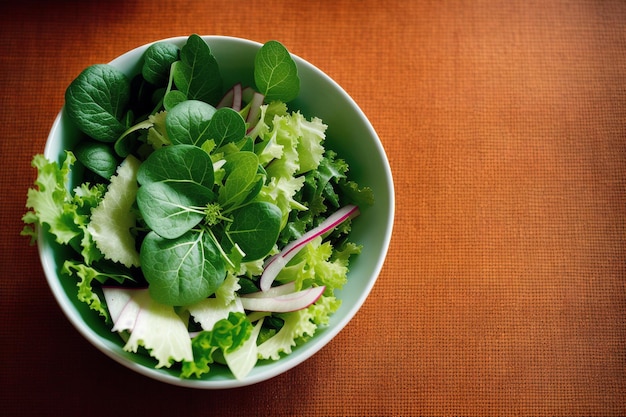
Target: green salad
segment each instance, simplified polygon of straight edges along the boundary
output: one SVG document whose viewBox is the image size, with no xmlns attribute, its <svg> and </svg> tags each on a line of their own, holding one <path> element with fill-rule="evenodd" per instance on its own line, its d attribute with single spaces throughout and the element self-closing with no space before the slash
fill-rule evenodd
<svg viewBox="0 0 626 417">
<path fill-rule="evenodd" d="M 253 85 L 224 85 L 220 67 L 208 44 L 198 35 L 190 35 L 182 47 L 166 41 L 152 44 L 144 53 L 140 73 L 130 78 L 110 64 L 89 65 L 66 89 L 64 113 L 81 133 L 80 141 L 57 162 L 35 154 L 32 163 L 39 173 L 28 194 L 22 234 L 36 240 L 40 228 L 59 244 L 70 246 L 74 255 L 62 262 L 59 277 L 77 282 L 76 296 L 121 336 L 124 350 L 154 357 L 154 366 L 177 369 L 181 378 L 201 378 L 214 366 L 227 366 L 237 380 L 245 377 L 260 360 L 277 360 L 311 338 L 341 305 L 334 292 L 346 283 L 350 259 L 360 253 L 361 247 L 350 240 L 351 225 L 361 209 L 374 203 L 372 190 L 350 180 L 347 162 L 324 145 L 326 126 L 321 119 L 289 109 L 289 103 L 299 95 L 300 83 L 296 63 L 283 45 L 273 40 L 262 45 L 254 58 Z M 71 185 L 74 172 L 82 172 L 78 186 Z"/>
</svg>

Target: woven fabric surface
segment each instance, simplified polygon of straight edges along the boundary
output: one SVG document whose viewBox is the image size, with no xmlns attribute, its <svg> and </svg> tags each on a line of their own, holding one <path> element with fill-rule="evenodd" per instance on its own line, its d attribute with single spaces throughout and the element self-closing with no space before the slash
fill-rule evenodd
<svg viewBox="0 0 626 417">
<path fill-rule="evenodd" d="M 619 1 L 280 1 L 70 1 L 38 2 L 24 0 L 0 4 L 0 201 L 0 414 L 7 416 L 202 415 L 225 416 L 383 416 L 626 415 L 626 3 Z M 240 36 L 260 42 L 275 39 L 331 76 L 356 100 L 380 136 L 393 172 L 396 192 L 396 221 L 388 257 L 372 293 L 354 319 L 329 345 L 303 364 L 267 382 L 228 391 L 202 391 L 174 387 L 140 376 L 113 362 L 83 339 L 65 318 L 47 286 L 36 250 L 20 233 L 27 191 L 36 175 L 29 161 L 44 148 L 47 134 L 62 104 L 65 87 L 87 65 L 105 62 L 145 42 L 191 34 Z"/>
</svg>

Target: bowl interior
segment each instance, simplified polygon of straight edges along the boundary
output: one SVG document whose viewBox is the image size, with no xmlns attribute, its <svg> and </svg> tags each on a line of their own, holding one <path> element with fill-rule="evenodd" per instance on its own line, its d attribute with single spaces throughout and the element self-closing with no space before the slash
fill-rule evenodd
<svg viewBox="0 0 626 417">
<path fill-rule="evenodd" d="M 76 299 L 76 280 L 59 279 L 59 271 L 63 263 L 70 255 L 67 249 L 57 245 L 51 237 L 42 231 L 39 236 L 39 252 L 48 283 L 64 313 L 79 332 L 97 348 L 124 366 L 152 378 L 175 385 L 199 388 L 230 388 L 252 384 L 271 378 L 296 366 L 314 354 L 331 340 L 354 316 L 370 292 L 381 270 L 391 238 L 394 216 L 394 188 L 389 164 L 377 134 L 361 110 L 343 89 L 317 68 L 294 55 L 301 80 L 300 96 L 289 104 L 290 110 L 299 110 L 307 117 L 320 117 L 328 127 L 325 146 L 335 150 L 350 165 L 350 176 L 361 185 L 372 187 L 376 204 L 361 211 L 361 216 L 353 224 L 352 240 L 363 246 L 362 254 L 352 260 L 347 284 L 337 295 L 342 301 L 341 307 L 331 318 L 329 325 L 320 329 L 310 341 L 294 349 L 293 353 L 277 361 L 261 361 L 244 380 L 236 380 L 225 367 L 213 366 L 210 373 L 199 379 L 180 379 L 176 370 L 153 368 L 155 362 L 150 357 L 124 352 L 122 339 L 108 328 L 98 315 Z M 261 44 L 232 37 L 204 36 L 220 66 L 227 87 L 237 82 L 253 85 L 252 69 L 256 52 Z M 60 160 L 65 149 L 71 149 L 81 135 L 60 111 L 48 137 L 44 154 L 50 160 Z M 140 70 L 139 61 L 148 44 L 130 51 L 110 63 L 131 77 Z M 188 37 L 178 37 L 165 40 L 182 46 Z M 77 170 L 73 175 L 73 181 L 78 181 L 82 175 Z"/>
</svg>

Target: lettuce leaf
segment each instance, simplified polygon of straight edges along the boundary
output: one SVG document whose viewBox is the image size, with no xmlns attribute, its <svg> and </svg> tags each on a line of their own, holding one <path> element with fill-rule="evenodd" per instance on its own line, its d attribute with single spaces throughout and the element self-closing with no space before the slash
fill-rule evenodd
<svg viewBox="0 0 626 417">
<path fill-rule="evenodd" d="M 67 244 L 82 233 L 75 223 L 76 208 L 72 202 L 72 196 L 68 190 L 69 182 L 69 172 L 76 159 L 72 152 L 66 152 L 64 161 L 61 166 L 55 162 L 50 162 L 41 154 L 35 155 L 32 161 L 32 166 L 38 169 L 38 175 L 35 181 L 36 188 L 28 189 L 26 206 L 33 209 L 24 214 L 23 220 L 26 224 L 21 234 L 31 236 L 33 240 L 36 239 L 36 231 L 34 227 L 36 223 L 49 226 L 50 232 L 56 237 L 56 241 L 61 244 Z"/>
<path fill-rule="evenodd" d="M 300 136 L 297 145 L 298 159 L 300 167 L 297 174 L 305 173 L 317 169 L 324 155 L 324 148 L 322 144 L 325 138 L 325 133 L 327 125 L 323 124 L 321 119 L 315 117 L 307 121 L 301 113 L 297 112 L 292 114 L 292 123 L 297 123 L 300 130 Z"/>
<path fill-rule="evenodd" d="M 131 208 L 135 202 L 138 187 L 136 177 L 141 162 L 130 154 L 118 168 L 116 175 L 112 176 L 106 193 L 98 206 L 92 210 L 91 219 L 88 228 L 97 246 L 107 259 L 120 263 L 127 267 L 140 266 L 140 257 L 136 248 L 135 239 L 130 230 L 136 226 L 136 216 Z"/>
<path fill-rule="evenodd" d="M 281 225 L 281 231 L 285 227 L 288 221 L 291 210 L 307 210 L 307 207 L 295 199 L 297 193 L 304 183 L 304 179 L 302 176 L 298 177 L 288 177 L 272 178 L 269 182 L 263 186 L 257 198 L 260 201 L 264 201 L 269 202 L 277 206 L 281 211 L 282 216 Z"/>
<path fill-rule="evenodd" d="M 343 244 L 341 251 L 336 251 L 330 241 L 323 242 L 321 237 L 317 237 L 307 244 L 277 276 L 277 281 L 285 283 L 295 281 L 297 290 L 314 286 L 327 286 L 324 295 L 315 303 L 305 309 L 288 313 L 275 315 L 284 320 L 284 324 L 276 333 L 263 341 L 258 348 L 260 358 L 276 360 L 280 358 L 281 353 L 287 354 L 291 353 L 293 347 L 304 342 L 313 336 L 318 326 L 327 325 L 330 317 L 341 306 L 341 301 L 335 297 L 334 290 L 342 288 L 347 279 L 349 256 L 360 253 L 361 247 L 352 243 Z"/>
<path fill-rule="evenodd" d="M 93 268 L 78 261 L 70 260 L 65 260 L 61 269 L 61 274 L 65 274 L 69 276 L 75 275 L 80 278 L 79 282 L 77 283 L 78 289 L 77 297 L 79 301 L 86 303 L 91 309 L 97 312 L 109 322 L 110 317 L 106 307 L 98 295 L 93 290 L 92 284 L 94 279 L 98 281 L 103 278 L 100 272 Z"/>
<path fill-rule="evenodd" d="M 156 302 L 151 298 L 147 289 L 128 289 L 131 296 L 128 302 L 121 311 L 113 329 L 120 332 L 126 330 L 130 332 L 130 336 L 123 349 L 130 352 L 136 353 L 140 345 L 145 347 L 158 362 L 155 368 L 170 367 L 173 362 L 188 361 L 193 360 L 193 355 L 190 337 L 185 323 L 172 307 Z"/>
<path fill-rule="evenodd" d="M 224 352 L 224 358 L 226 363 L 236 379 L 241 380 L 253 369 L 258 359 L 258 354 L 257 339 L 263 323 L 263 318 L 261 318 L 254 327 L 249 337 L 239 348 L 232 351 L 228 351 Z"/>
<path fill-rule="evenodd" d="M 61 164 L 47 160 L 43 155 L 38 154 L 33 157 L 32 166 L 38 170 L 34 187 L 28 190 L 26 206 L 30 210 L 25 213 L 22 219 L 25 225 L 20 235 L 31 237 L 31 245 L 37 239 L 37 226 L 45 226 L 54 237 L 57 243 L 70 246 L 83 256 L 87 264 L 102 258 L 102 254 L 95 246 L 91 235 L 87 229 L 91 209 L 97 205 L 101 199 L 105 189 L 103 184 L 91 185 L 87 183 L 82 184 L 74 190 L 70 192 L 70 172 L 76 160 L 73 152 L 67 151 Z"/>
<path fill-rule="evenodd" d="M 76 208 L 76 215 L 74 221 L 82 231 L 82 237 L 80 241 L 80 252 L 87 266 L 102 259 L 103 255 L 96 245 L 92 235 L 88 228 L 92 209 L 98 206 L 103 197 L 106 189 L 104 184 L 100 183 L 92 186 L 86 183 L 84 183 L 74 189 L 72 200 Z"/>
<path fill-rule="evenodd" d="M 226 319 L 219 320 L 213 327 L 212 331 L 202 331 L 197 336 L 192 339 L 193 360 L 186 360 L 182 362 L 181 378 L 199 377 L 210 371 L 209 365 L 214 362 L 214 354 L 219 351 L 223 354 L 231 353 L 235 351 L 247 341 L 252 333 L 253 326 L 244 313 L 238 312 L 231 312 Z"/>
<path fill-rule="evenodd" d="M 196 322 L 199 323 L 203 330 L 211 331 L 217 322 L 223 319 L 227 319 L 231 312 L 245 312 L 241 303 L 235 292 L 240 288 L 237 277 L 230 273 L 228 273 L 226 278 L 223 283 L 216 292 L 214 297 L 203 299 L 191 305 L 186 307 L 189 312 Z"/>
<path fill-rule="evenodd" d="M 293 312 L 276 315 L 283 319 L 284 323 L 281 329 L 273 336 L 262 343 L 258 347 L 258 352 L 259 358 L 277 360 L 280 358 L 281 353 L 288 354 L 292 353 L 292 348 L 296 346 L 298 339 L 313 336 L 317 328 L 316 324 L 312 321 L 313 315 L 310 307 Z"/>
<path fill-rule="evenodd" d="M 327 286 L 326 294 L 331 294 L 333 289 L 340 289 L 347 282 L 348 264 L 349 255 L 353 253 L 347 252 L 342 257 L 332 258 L 334 248 L 329 241 L 322 242 L 322 238 L 318 236 L 308 244 L 291 260 L 287 266 L 283 268 L 276 278 L 277 281 L 284 283 L 295 281 L 297 290 L 314 286 Z"/>
<path fill-rule="evenodd" d="M 295 123 L 292 116 L 275 116 L 272 122 L 272 130 L 265 135 L 274 138 L 277 145 L 281 146 L 283 151 L 281 157 L 273 160 L 266 167 L 268 177 L 293 177 L 299 169 L 299 155 L 297 151 L 298 141 L 301 136 L 299 125 Z"/>
<path fill-rule="evenodd" d="M 255 150 L 271 181 L 264 185 L 259 195 L 259 199 L 270 202 L 278 206 L 283 214 L 281 229 L 285 227 L 288 221 L 289 214 L 292 210 L 303 211 L 307 210 L 307 206 L 298 201 L 295 197 L 304 184 L 305 179 L 301 174 L 317 169 L 323 158 L 324 152 L 323 142 L 325 138 L 326 126 L 317 117 L 309 121 L 300 112 L 284 113 L 279 111 L 282 107 L 276 106 L 272 110 L 276 111 L 270 123 L 263 129 L 259 131 L 260 142 L 255 146 Z M 264 125 L 269 116 L 265 113 L 268 109 L 264 106 L 261 120 Z"/>
</svg>

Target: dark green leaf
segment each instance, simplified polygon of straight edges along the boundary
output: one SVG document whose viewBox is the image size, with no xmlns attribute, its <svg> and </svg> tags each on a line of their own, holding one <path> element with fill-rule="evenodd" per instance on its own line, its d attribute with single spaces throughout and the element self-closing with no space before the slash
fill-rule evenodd
<svg viewBox="0 0 626 417">
<path fill-rule="evenodd" d="M 78 161 L 79 161 L 88 169 L 106 179 L 110 179 L 112 175 L 114 175 L 120 162 L 116 156 L 112 148 L 107 144 L 99 142 L 89 141 L 83 141 L 78 144 L 74 150 L 74 153 Z"/>
<path fill-rule="evenodd" d="M 260 48 L 255 57 L 254 79 L 259 92 L 265 95 L 266 102 L 277 100 L 285 102 L 289 102 L 297 97 L 299 93 L 300 83 L 298 75 L 297 67 L 289 52 L 280 42 L 274 41 L 269 41 Z"/>
<path fill-rule="evenodd" d="M 217 147 L 232 142 L 236 142 L 242 140 L 246 134 L 246 125 L 244 120 L 238 112 L 228 107 L 224 107 L 219 109 L 214 113 L 209 125 L 208 134 L 209 137 L 214 140 Z"/>
<path fill-rule="evenodd" d="M 137 193 L 137 204 L 143 218 L 147 225 L 155 232 L 164 238 L 175 239 L 196 226 L 204 217 L 204 207 L 215 198 L 212 191 L 205 187 L 196 183 L 184 182 L 179 183 L 162 181 L 149 183 L 140 187 Z"/>
<path fill-rule="evenodd" d="M 243 151 L 247 151 L 254 152 L 254 140 L 250 137 L 248 136 L 247 135 L 241 143 L 241 147 L 240 150 Z"/>
<path fill-rule="evenodd" d="M 175 67 L 173 71 L 173 76 L 176 87 L 180 90 L 190 99 L 195 99 L 214 104 L 218 102 L 222 95 L 222 80 L 218 64 L 208 45 L 202 38 L 197 35 L 191 35 L 181 50 L 180 55 L 180 61 Z"/>
<path fill-rule="evenodd" d="M 105 142 L 113 142 L 124 132 L 127 127 L 121 122 L 130 98 L 130 81 L 125 74 L 108 64 L 97 64 L 86 68 L 79 75 L 67 88 L 65 94 L 65 107 L 68 115 L 78 128 L 89 136 L 97 140 Z"/>
<path fill-rule="evenodd" d="M 210 189 L 214 186 L 214 174 L 212 161 L 209 155 L 202 149 L 192 145 L 172 145 L 165 146 L 153 152 L 141 165 L 138 172 L 137 179 L 140 184 L 147 184 L 152 182 L 169 181 L 178 183 L 183 182 L 189 182 L 198 184 Z"/>
<path fill-rule="evenodd" d="M 172 63 L 178 60 L 179 49 L 176 45 L 166 42 L 157 42 L 148 47 L 144 55 L 144 63 L 142 67 L 142 75 L 147 81 L 155 85 L 160 85 L 165 83 L 169 76 L 170 67 Z"/>
<path fill-rule="evenodd" d="M 282 214 L 279 208 L 272 203 L 264 202 L 254 202 L 235 210 L 232 214 L 233 221 L 227 232 L 231 240 L 237 244 L 245 253 L 244 261 L 249 261 L 263 258 L 270 252 L 277 240 L 280 229 Z"/>
<path fill-rule="evenodd" d="M 179 90 L 171 90 L 164 95 L 163 101 L 163 105 L 166 110 L 170 110 L 182 102 L 187 100 L 187 96 Z"/>
<path fill-rule="evenodd" d="M 224 185 L 220 188 L 218 196 L 218 203 L 224 208 L 236 207 L 243 202 L 254 188 L 258 180 L 257 174 L 259 164 L 257 155 L 252 152 L 244 152 L 231 153 L 225 157 L 226 162 L 223 167 L 225 174 L 225 180 Z"/>
<path fill-rule="evenodd" d="M 168 136 L 173 144 L 187 144 L 201 146 L 203 142 L 211 138 L 209 134 L 209 125 L 212 118 L 216 111 L 214 107 L 204 102 L 196 100 L 186 100 L 176 105 L 168 111 L 166 118 L 166 128 Z"/>
<path fill-rule="evenodd" d="M 179 306 L 192 304 L 213 294 L 223 282 L 226 274 L 224 262 L 211 237 L 206 232 L 190 231 L 175 239 L 164 239 L 154 232 L 150 232 L 143 241 L 140 253 L 142 269 L 144 275 L 149 284 L 150 295 L 158 302 L 169 305 Z"/>
</svg>

